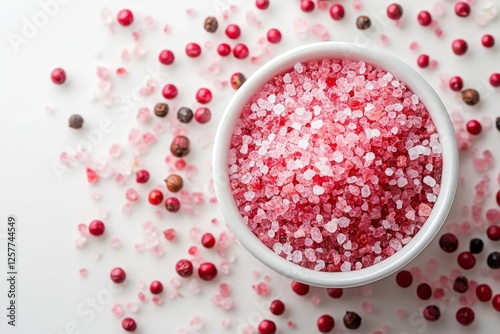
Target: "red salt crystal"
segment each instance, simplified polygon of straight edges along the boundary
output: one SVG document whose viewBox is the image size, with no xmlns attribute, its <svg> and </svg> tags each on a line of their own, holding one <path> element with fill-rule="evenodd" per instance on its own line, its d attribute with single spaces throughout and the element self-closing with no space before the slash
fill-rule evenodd
<svg viewBox="0 0 500 334">
<path fill-rule="evenodd" d="M 80 276 L 85 277 L 87 276 L 88 272 L 89 271 L 85 268 L 81 268 L 79 271 Z"/>
<path fill-rule="evenodd" d="M 176 169 L 180 171 L 184 169 L 185 168 L 187 164 L 185 160 L 181 158 L 180 158 L 176 160 L 174 165 Z"/>
<path fill-rule="evenodd" d="M 163 301 L 161 297 L 157 296 L 153 296 L 152 300 L 154 304 L 158 305 L 158 306 L 163 304 Z"/>
<path fill-rule="evenodd" d="M 116 70 L 116 74 L 121 77 L 125 76 L 127 73 L 126 69 L 121 67 Z"/>
<path fill-rule="evenodd" d="M 219 286 L 219 292 L 222 297 L 225 297 L 229 296 L 230 292 L 230 290 L 229 285 L 225 283 L 221 283 Z"/>
<path fill-rule="evenodd" d="M 87 179 L 90 184 L 95 184 L 99 179 L 99 178 L 96 172 L 93 170 L 89 168 L 86 169 Z"/>
<path fill-rule="evenodd" d="M 443 289 L 441 288 L 436 288 L 435 290 L 434 288 L 433 295 L 434 299 L 439 300 L 444 297 L 445 293 Z"/>
<path fill-rule="evenodd" d="M 252 287 L 257 294 L 261 296 L 267 296 L 269 293 L 269 287 L 266 282 L 261 282 L 256 285 L 252 285 Z"/>
<path fill-rule="evenodd" d="M 146 302 L 146 297 L 144 293 L 143 292 L 139 292 L 138 295 L 138 299 L 142 302 Z"/>
<path fill-rule="evenodd" d="M 362 310 L 366 313 L 372 313 L 373 311 L 373 307 L 370 302 L 364 301 L 362 304 Z"/>
<path fill-rule="evenodd" d="M 196 256 L 198 253 L 198 247 L 194 246 L 191 246 L 188 251 L 189 254 L 193 256 Z"/>
<path fill-rule="evenodd" d="M 290 329 L 294 329 L 296 328 L 296 324 L 292 321 L 287 321 L 287 325 Z"/>
<path fill-rule="evenodd" d="M 486 219 L 491 223 L 498 223 L 500 220 L 500 210 L 494 209 L 489 209 L 486 213 Z"/>
</svg>

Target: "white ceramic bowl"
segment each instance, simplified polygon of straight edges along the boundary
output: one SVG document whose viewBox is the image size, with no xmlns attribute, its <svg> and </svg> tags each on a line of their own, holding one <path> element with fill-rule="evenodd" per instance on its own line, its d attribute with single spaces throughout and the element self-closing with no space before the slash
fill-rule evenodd
<svg viewBox="0 0 500 334">
<path fill-rule="evenodd" d="M 457 187 L 459 170 L 458 163 L 458 150 L 453 128 L 445 107 L 432 87 L 412 68 L 397 58 L 387 53 L 349 43 L 333 42 L 321 42 L 302 46 L 284 53 L 266 63 L 252 75 L 236 93 L 226 108 L 216 134 L 213 156 L 213 172 L 216 196 L 221 210 L 231 230 L 239 241 L 250 253 L 267 266 L 286 277 L 315 286 L 326 287 L 352 287 L 367 284 L 381 279 L 398 271 L 415 258 L 433 240 L 445 221 L 453 202 Z M 321 58 L 362 60 L 390 72 L 406 84 L 418 96 L 428 110 L 436 126 L 443 149 L 443 162 L 441 191 L 428 220 L 408 244 L 392 256 L 372 266 L 349 272 L 320 272 L 305 268 L 284 259 L 263 244 L 244 223 L 232 195 L 229 183 L 227 158 L 234 127 L 244 106 L 258 89 L 276 75 L 292 68 L 297 63 Z"/>
</svg>

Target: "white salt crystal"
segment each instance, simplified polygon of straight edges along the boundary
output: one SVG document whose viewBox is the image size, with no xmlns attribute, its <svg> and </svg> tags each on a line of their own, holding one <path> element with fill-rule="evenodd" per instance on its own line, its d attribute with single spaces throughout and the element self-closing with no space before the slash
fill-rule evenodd
<svg viewBox="0 0 500 334">
<path fill-rule="evenodd" d="M 309 144 L 308 140 L 307 140 L 303 138 L 304 139 L 299 140 L 298 145 L 300 148 L 304 149 L 308 147 L 309 145 Z"/>
<path fill-rule="evenodd" d="M 311 128 L 316 129 L 320 129 L 322 127 L 323 123 L 323 121 L 321 120 L 316 120 L 312 122 L 311 123 Z"/>
<path fill-rule="evenodd" d="M 255 196 L 255 192 L 251 191 L 248 191 L 244 193 L 244 196 L 247 201 L 252 201 Z"/>
<path fill-rule="evenodd" d="M 402 249 L 402 245 L 400 241 L 396 239 L 391 239 L 389 242 L 389 246 L 393 248 L 394 250 L 398 251 Z"/>
<path fill-rule="evenodd" d="M 345 217 L 340 217 L 338 220 L 338 224 L 341 228 L 345 228 L 349 226 L 350 220 L 349 218 Z"/>
<path fill-rule="evenodd" d="M 325 192 L 323 187 L 315 185 L 313 188 L 313 194 L 317 195 L 321 195 Z"/>
<path fill-rule="evenodd" d="M 268 101 L 268 102 L 273 103 L 275 103 L 276 99 L 276 95 L 272 94 L 270 96 L 269 94 Z"/>
<path fill-rule="evenodd" d="M 283 245 L 282 244 L 278 242 L 273 245 L 273 250 L 277 255 L 281 254 L 283 247 Z"/>
<path fill-rule="evenodd" d="M 392 168 L 388 168 L 385 170 L 385 174 L 388 176 L 392 176 L 394 173 L 393 169 Z"/>
<path fill-rule="evenodd" d="M 344 155 L 339 151 L 335 151 L 332 155 L 332 160 L 338 163 L 342 162 L 344 159 Z"/>
<path fill-rule="evenodd" d="M 337 236 L 337 241 L 339 244 L 343 244 L 346 240 L 347 238 L 345 234 L 341 233 L 340 232 Z"/>
<path fill-rule="evenodd" d="M 341 271 L 343 272 L 347 272 L 351 271 L 351 263 L 346 261 L 341 265 Z"/>
<path fill-rule="evenodd" d="M 408 152 L 410 160 L 414 160 L 418 159 L 419 155 L 418 148 L 416 147 L 414 147 L 410 149 L 409 148 Z"/>
<path fill-rule="evenodd" d="M 365 156 L 365 160 L 370 161 L 374 160 L 375 158 L 375 154 L 372 152 L 368 152 Z"/>
<path fill-rule="evenodd" d="M 267 234 L 269 236 L 267 237 L 274 238 L 275 234 L 275 231 L 271 230 L 269 230 Z"/>
<path fill-rule="evenodd" d="M 408 180 L 406 178 L 402 177 L 400 177 L 397 182 L 398 187 L 402 188 L 403 187 L 407 185 L 408 184 Z"/>
<path fill-rule="evenodd" d="M 336 232 L 338 227 L 337 220 L 334 218 L 324 226 L 325 230 L 326 230 L 331 233 L 335 233 Z"/>
<path fill-rule="evenodd" d="M 283 78 L 284 83 L 291 83 L 291 81 L 290 74 L 288 73 L 286 73 Z"/>
<path fill-rule="evenodd" d="M 423 180 L 423 182 L 427 185 L 431 187 L 433 187 L 437 184 L 436 183 L 435 179 L 430 176 L 425 176 Z"/>
<path fill-rule="evenodd" d="M 298 74 L 299 72 L 299 74 L 303 72 L 303 65 L 301 63 L 297 63 L 298 64 L 295 64 L 294 69 Z"/>
<path fill-rule="evenodd" d="M 432 193 L 428 193 L 426 196 L 426 197 L 428 201 L 434 203 L 432 202 L 436 202 L 437 198 L 437 196 L 436 195 Z"/>
<path fill-rule="evenodd" d="M 275 112 L 277 115 L 281 115 L 285 109 L 283 105 L 282 104 L 278 104 L 273 107 L 274 114 Z"/>
<path fill-rule="evenodd" d="M 301 107 L 295 109 L 295 113 L 300 116 L 304 114 L 305 110 L 305 108 Z"/>
<path fill-rule="evenodd" d="M 323 237 L 318 227 L 313 227 L 311 230 L 311 239 L 317 243 L 321 243 L 323 241 Z"/>
<path fill-rule="evenodd" d="M 297 130 L 300 130 L 302 127 L 303 126 L 299 123 L 295 122 L 293 122 L 291 126 L 293 128 Z"/>
<path fill-rule="evenodd" d="M 302 229 L 298 229 L 298 230 L 294 232 L 294 238 L 301 238 L 305 237 L 305 231 Z"/>
<path fill-rule="evenodd" d="M 322 111 L 322 107 L 318 106 L 315 106 L 313 107 L 314 115 L 318 116 L 321 112 Z"/>
<path fill-rule="evenodd" d="M 292 259 L 293 262 L 298 263 L 302 261 L 302 252 L 298 250 L 297 250 L 293 252 Z"/>
<path fill-rule="evenodd" d="M 370 196 L 371 192 L 371 191 L 368 185 L 364 185 L 361 190 L 361 194 L 363 198 L 365 198 L 369 196 Z"/>
<path fill-rule="evenodd" d="M 419 103 L 419 99 L 417 95 L 413 94 L 411 98 L 412 102 L 412 104 L 417 105 Z"/>
<path fill-rule="evenodd" d="M 343 248 L 346 250 L 351 250 L 352 248 L 352 243 L 349 239 L 345 244 L 344 242 Z"/>
</svg>

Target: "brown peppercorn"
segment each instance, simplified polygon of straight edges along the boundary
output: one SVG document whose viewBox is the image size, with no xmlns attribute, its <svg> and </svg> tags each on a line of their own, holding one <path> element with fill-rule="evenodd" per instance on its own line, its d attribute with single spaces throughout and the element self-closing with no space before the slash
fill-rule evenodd
<svg viewBox="0 0 500 334">
<path fill-rule="evenodd" d="M 358 29 L 363 30 L 370 28 L 371 24 L 371 21 L 369 17 L 367 16 L 361 15 L 363 16 L 359 16 L 356 21 L 356 25 Z"/>
<path fill-rule="evenodd" d="M 344 324 L 346 328 L 351 329 L 357 329 L 361 326 L 361 322 L 362 320 L 360 316 L 357 313 L 348 311 L 345 315 L 343 319 Z"/>
<path fill-rule="evenodd" d="M 179 191 L 183 188 L 183 180 L 181 176 L 174 174 L 170 174 L 165 180 L 168 190 L 175 193 Z"/>
<path fill-rule="evenodd" d="M 179 158 L 187 156 L 190 152 L 190 141 L 187 137 L 183 136 L 176 136 L 173 140 L 170 147 L 171 152 L 174 156 Z"/>
<path fill-rule="evenodd" d="M 233 74 L 232 74 L 230 82 L 231 82 L 232 87 L 236 90 L 238 90 L 243 84 L 246 80 L 246 78 L 242 73 L 238 72 Z"/>
<path fill-rule="evenodd" d="M 74 129 L 78 129 L 82 128 L 84 121 L 84 120 L 80 115 L 76 114 L 72 115 L 71 115 L 69 119 L 69 127 L 73 128 Z"/>
<path fill-rule="evenodd" d="M 467 89 L 463 91 L 462 92 L 462 98 L 464 102 L 468 105 L 472 106 L 477 104 L 480 100 L 480 96 L 477 90 L 473 89 Z"/>
<path fill-rule="evenodd" d="M 169 106 L 165 103 L 159 103 L 155 105 L 154 112 L 156 116 L 160 117 L 164 117 L 168 114 L 169 110 Z"/>
<path fill-rule="evenodd" d="M 207 32 L 211 33 L 215 33 L 217 31 L 218 27 L 218 22 L 216 18 L 214 17 L 207 17 L 204 23 L 204 28 Z"/>
</svg>

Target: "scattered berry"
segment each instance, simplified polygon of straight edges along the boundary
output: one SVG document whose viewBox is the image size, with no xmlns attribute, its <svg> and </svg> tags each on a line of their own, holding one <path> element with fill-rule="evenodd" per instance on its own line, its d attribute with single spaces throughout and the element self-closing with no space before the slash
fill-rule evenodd
<svg viewBox="0 0 500 334">
<path fill-rule="evenodd" d="M 124 26 L 128 26 L 132 24 L 134 20 L 134 18 L 133 14 L 130 10 L 126 9 L 122 9 L 124 10 L 119 11 L 117 16 L 117 20 L 120 25 Z"/>
<path fill-rule="evenodd" d="M 346 328 L 351 329 L 358 329 L 361 325 L 362 320 L 360 316 L 356 313 L 355 312 L 347 311 L 343 318 L 343 321 Z"/>
<path fill-rule="evenodd" d="M 485 284 L 481 284 L 476 287 L 476 295 L 479 301 L 484 302 L 491 300 L 492 296 L 492 290 L 489 285 Z"/>
<path fill-rule="evenodd" d="M 369 17 L 367 16 L 361 15 L 363 16 L 359 16 L 356 21 L 356 27 L 360 30 L 365 30 L 371 27 L 371 21 Z"/>
<path fill-rule="evenodd" d="M 432 294 L 432 290 L 429 284 L 425 283 L 422 283 L 418 285 L 417 290 L 416 292 L 418 297 L 423 300 L 427 300 L 431 298 Z"/>
<path fill-rule="evenodd" d="M 201 88 L 197 91 L 196 95 L 196 99 L 199 103 L 204 104 L 205 104 L 209 103 L 212 99 L 212 92 L 207 88 Z"/>
<path fill-rule="evenodd" d="M 170 197 L 165 200 L 165 207 L 167 210 L 168 211 L 174 213 L 179 211 L 181 205 L 179 200 L 178 199 L 174 197 Z"/>
<path fill-rule="evenodd" d="M 111 279 L 114 283 L 119 284 L 124 282 L 126 278 L 126 274 L 124 270 L 122 268 L 116 267 L 118 268 L 115 268 L 111 271 L 110 276 Z"/>
<path fill-rule="evenodd" d="M 78 129 L 82 128 L 84 121 L 83 117 L 77 114 L 74 114 L 70 116 L 68 123 L 69 123 L 69 127 L 74 129 Z"/>
<path fill-rule="evenodd" d="M 468 49 L 468 45 L 466 41 L 462 39 L 457 39 L 452 42 L 452 48 L 453 52 L 457 55 L 462 55 L 466 53 Z"/>
<path fill-rule="evenodd" d="M 440 310 L 437 306 L 431 305 L 432 306 L 428 306 L 424 309 L 423 314 L 424 318 L 428 321 L 436 321 L 440 318 L 441 312 L 440 314 Z"/>
<path fill-rule="evenodd" d="M 275 44 L 280 42 L 282 38 L 282 36 L 281 32 L 277 29 L 273 29 L 275 28 L 271 29 L 267 32 L 267 40 L 271 43 Z"/>
<path fill-rule="evenodd" d="M 490 268 L 495 269 L 499 269 L 500 267 L 500 253 L 496 251 L 495 251 L 491 253 L 490 253 L 487 258 L 487 264 Z"/>
<path fill-rule="evenodd" d="M 474 89 L 467 89 L 463 91 L 462 92 L 462 100 L 468 105 L 472 106 L 477 104 L 480 100 L 480 96 L 478 91 Z"/>
<path fill-rule="evenodd" d="M 398 4 L 392 4 L 388 6 L 386 11 L 389 18 L 393 20 L 397 20 L 401 18 L 403 14 L 403 10 L 401 6 Z"/>
<path fill-rule="evenodd" d="M 470 15 L 471 9 L 469 4 L 465 2 L 457 2 L 455 6 L 455 12 L 457 16 L 462 17 L 466 17 Z"/>
<path fill-rule="evenodd" d="M 429 56 L 425 54 L 423 54 L 419 56 L 417 60 L 417 64 L 420 68 L 424 68 L 428 67 L 430 62 L 429 60 Z"/>
<path fill-rule="evenodd" d="M 153 281 L 150 285 L 150 291 L 151 293 L 157 295 L 155 294 L 160 294 L 163 290 L 163 284 L 159 281 Z"/>
<path fill-rule="evenodd" d="M 173 63 L 175 59 L 175 57 L 172 51 L 170 50 L 162 50 L 159 55 L 159 60 L 161 64 L 165 65 L 169 65 Z"/>
<path fill-rule="evenodd" d="M 171 152 L 175 157 L 180 158 L 187 156 L 190 152 L 190 141 L 187 137 L 183 136 L 175 136 L 173 140 L 170 147 Z"/>
<path fill-rule="evenodd" d="M 458 310 L 456 314 L 456 319 L 460 324 L 464 326 L 468 326 L 472 324 L 474 322 L 475 316 L 473 310 L 468 307 L 463 307 Z"/>
<path fill-rule="evenodd" d="M 217 49 L 218 54 L 222 57 L 224 57 L 228 56 L 231 52 L 231 48 L 228 44 L 224 43 L 220 43 Z"/>
<path fill-rule="evenodd" d="M 203 124 L 208 123 L 211 119 L 211 113 L 210 109 L 205 107 L 201 107 L 196 110 L 194 115 L 195 119 L 198 123 Z"/>
<path fill-rule="evenodd" d="M 259 323 L 258 328 L 258 330 L 260 334 L 275 334 L 277 329 L 275 324 L 273 321 L 269 320 L 263 320 Z"/>
<path fill-rule="evenodd" d="M 317 326 L 318 330 L 322 333 L 329 333 L 333 330 L 335 323 L 333 317 L 329 316 L 331 315 L 324 315 L 320 316 L 317 320 Z"/>
<path fill-rule="evenodd" d="M 163 193 L 159 190 L 153 190 L 149 193 L 148 198 L 148 200 L 150 204 L 156 205 L 160 204 L 163 200 Z"/>
<path fill-rule="evenodd" d="M 494 87 L 500 87 L 500 73 L 492 73 L 489 79 L 490 84 Z"/>
<path fill-rule="evenodd" d="M 170 174 L 165 180 L 166 186 L 168 190 L 175 193 L 180 191 L 183 187 L 184 183 L 182 177 L 176 174 Z"/>
<path fill-rule="evenodd" d="M 487 48 L 490 48 L 494 46 L 495 40 L 493 36 L 488 34 L 484 34 L 486 35 L 483 35 L 481 41 L 483 46 Z"/>
<path fill-rule="evenodd" d="M 100 236 L 104 233 L 105 229 L 105 226 L 103 222 L 99 220 L 93 220 L 89 225 L 89 233 L 94 236 Z"/>
<path fill-rule="evenodd" d="M 431 14 L 427 11 L 420 11 L 417 17 L 418 23 L 422 26 L 429 26 L 432 22 L 432 18 Z"/>
<path fill-rule="evenodd" d="M 306 295 L 309 292 L 310 286 L 306 284 L 293 280 L 291 283 L 291 287 L 292 289 L 297 295 L 302 296 Z"/>
<path fill-rule="evenodd" d="M 476 120 L 471 120 L 467 122 L 466 127 L 467 131 L 471 134 L 473 135 L 477 135 L 481 133 L 482 129 L 482 127 L 480 123 Z"/>
<path fill-rule="evenodd" d="M 492 300 L 492 304 L 495 310 L 499 312 L 500 312 L 500 294 L 498 294 L 494 296 Z"/>
<path fill-rule="evenodd" d="M 345 11 L 344 7 L 340 4 L 333 4 L 330 9 L 330 16 L 335 20 L 341 20 L 345 15 Z"/>
<path fill-rule="evenodd" d="M 302 11 L 307 12 L 311 12 L 314 10 L 315 6 L 314 2 L 310 0 L 301 0 L 301 2 L 300 6 Z"/>
<path fill-rule="evenodd" d="M 484 244 L 482 240 L 477 238 L 471 239 L 469 247 L 470 252 L 474 254 L 478 254 L 482 252 L 484 247 Z"/>
<path fill-rule="evenodd" d="M 182 259 L 183 260 L 179 260 L 176 264 L 175 269 L 178 275 L 184 278 L 189 277 L 193 274 L 193 266 L 192 262 L 188 260 Z"/>
<path fill-rule="evenodd" d="M 137 328 L 137 325 L 134 319 L 130 318 L 124 318 L 122 321 L 122 328 L 126 331 L 130 332 L 134 332 Z"/>
<path fill-rule="evenodd" d="M 206 248 L 212 248 L 215 246 L 216 240 L 214 236 L 210 233 L 205 233 L 202 237 L 201 241 L 202 245 Z"/>
<path fill-rule="evenodd" d="M 52 82 L 59 85 L 63 84 L 66 80 L 66 72 L 61 68 L 55 68 L 51 73 L 51 78 Z"/>
<path fill-rule="evenodd" d="M 396 281 L 397 285 L 403 288 L 407 288 L 408 287 L 412 284 L 413 278 L 411 272 L 410 272 L 406 270 L 402 270 L 404 271 L 400 271 L 396 276 Z"/>
<path fill-rule="evenodd" d="M 468 279 L 464 276 L 457 276 L 454 282 L 453 289 L 453 290 L 460 293 L 465 293 L 468 289 L 469 288 Z"/>
<path fill-rule="evenodd" d="M 273 300 L 270 305 L 270 312 L 275 315 L 281 315 L 284 313 L 285 309 L 285 304 L 280 300 Z"/>
<path fill-rule="evenodd" d="M 270 1 L 268 0 L 256 0 L 256 2 L 255 3 L 257 8 L 261 10 L 264 10 L 268 8 L 270 4 Z"/>
<path fill-rule="evenodd" d="M 202 50 L 199 44 L 195 43 L 188 43 L 186 46 L 185 51 L 188 57 L 195 58 L 200 56 L 202 52 Z"/>
<path fill-rule="evenodd" d="M 150 176 L 149 172 L 146 170 L 140 170 L 136 172 L 136 182 L 139 183 L 145 183 L 149 180 Z"/>
<path fill-rule="evenodd" d="M 450 79 L 449 84 L 450 89 L 454 91 L 461 91 L 463 87 L 463 82 L 462 78 L 458 76 L 455 76 Z"/>
<path fill-rule="evenodd" d="M 201 279 L 207 281 L 213 280 L 217 275 L 217 269 L 213 263 L 206 262 L 201 264 L 198 270 L 198 274 Z"/>
<path fill-rule="evenodd" d="M 332 298 L 333 298 L 337 299 L 342 297 L 343 293 L 343 289 L 341 288 L 327 288 L 327 294 Z"/>
<path fill-rule="evenodd" d="M 169 107 L 168 104 L 164 103 L 157 103 L 155 106 L 154 111 L 155 115 L 159 117 L 166 117 L 169 111 Z"/>
<path fill-rule="evenodd" d="M 204 22 L 204 28 L 207 32 L 211 33 L 215 33 L 217 30 L 219 25 L 217 20 L 215 17 L 209 16 L 211 17 L 207 17 Z"/>
<path fill-rule="evenodd" d="M 458 263 L 461 268 L 468 270 L 474 267 L 476 263 L 476 260 L 474 256 L 471 252 L 466 251 L 459 254 L 457 260 Z"/>
<path fill-rule="evenodd" d="M 238 59 L 243 59 L 247 58 L 249 54 L 249 50 L 247 46 L 243 44 L 237 44 L 236 46 L 235 44 L 233 51 L 233 55 Z"/>
<path fill-rule="evenodd" d="M 193 111 L 189 108 L 185 107 L 181 107 L 178 111 L 177 115 L 177 119 L 182 123 L 190 123 L 194 116 L 194 115 Z"/>
<path fill-rule="evenodd" d="M 243 84 L 246 80 L 246 78 L 242 73 L 238 72 L 233 74 L 232 74 L 230 79 L 231 85 L 235 90 L 239 89 Z"/>
<path fill-rule="evenodd" d="M 167 99 L 171 99 L 175 98 L 178 94 L 178 91 L 176 86 L 172 84 L 168 84 L 166 85 L 165 85 L 162 91 L 162 95 Z"/>
<path fill-rule="evenodd" d="M 440 238 L 439 241 L 440 248 L 444 251 L 448 253 L 452 253 L 456 251 L 458 248 L 458 241 L 457 237 L 453 234 L 449 233 L 445 233 L 447 234 L 443 234 Z"/>
<path fill-rule="evenodd" d="M 241 34 L 241 30 L 239 26 L 235 24 L 229 24 L 226 29 L 225 32 L 227 37 L 231 39 L 237 39 L 239 38 Z"/>
</svg>

